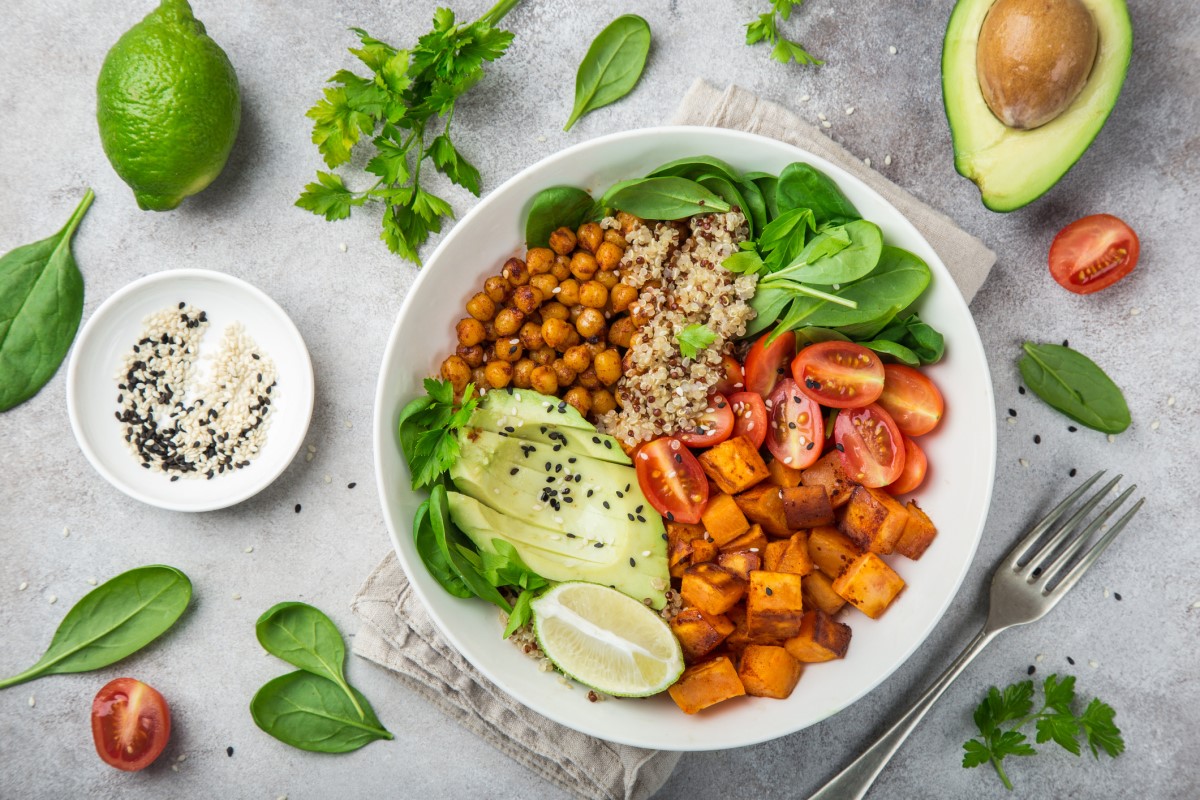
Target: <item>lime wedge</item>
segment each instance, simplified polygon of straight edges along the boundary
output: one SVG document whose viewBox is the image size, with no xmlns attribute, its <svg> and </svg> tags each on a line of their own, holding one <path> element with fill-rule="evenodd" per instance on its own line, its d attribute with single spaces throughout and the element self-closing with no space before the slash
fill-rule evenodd
<svg viewBox="0 0 1200 800">
<path fill-rule="evenodd" d="M 666 622 L 652 609 L 614 589 L 586 582 L 569 582 L 560 584 L 531 603 L 536 638 L 543 652 L 563 672 L 581 683 L 610 695 L 641 697 L 663 692 L 678 679 L 684 668 L 681 647 Z"/>
</svg>

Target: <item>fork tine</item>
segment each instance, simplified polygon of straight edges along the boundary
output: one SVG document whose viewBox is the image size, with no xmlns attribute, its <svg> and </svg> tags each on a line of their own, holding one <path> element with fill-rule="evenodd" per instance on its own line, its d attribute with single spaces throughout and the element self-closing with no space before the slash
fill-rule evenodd
<svg viewBox="0 0 1200 800">
<path fill-rule="evenodd" d="M 1039 565 L 1053 556 L 1055 552 L 1070 535 L 1096 507 L 1114 488 L 1124 476 L 1118 474 L 1088 500 L 1065 522 L 1060 525 L 1053 533 L 1049 539 L 1030 559 L 1018 572 L 1022 574 L 1030 574 L 1032 578 L 1042 574 L 1043 570 L 1038 569 Z"/>
<path fill-rule="evenodd" d="M 1093 534 L 1111 517 L 1136 489 L 1136 484 L 1128 488 L 1113 502 L 1109 505 L 1085 528 L 1079 532 L 1054 560 L 1051 564 L 1042 568 L 1041 572 L 1030 576 L 1028 581 L 1042 591 L 1046 591 L 1052 580 L 1062 569 L 1088 542 Z"/>
<path fill-rule="evenodd" d="M 1060 596 L 1070 589 L 1094 563 L 1140 509 L 1145 502 L 1145 498 L 1140 498 L 1135 505 L 1118 520 L 1105 534 L 1062 579 L 1050 594 Z"/>
<path fill-rule="evenodd" d="M 1088 479 L 1037 523 L 1027 536 L 1013 548 L 1009 555 L 1009 567 L 1014 570 L 1018 570 L 1018 564 L 1029 552 L 1036 543 L 1081 496 L 1093 485 L 1098 481 L 1105 471 L 1101 470 Z"/>
</svg>

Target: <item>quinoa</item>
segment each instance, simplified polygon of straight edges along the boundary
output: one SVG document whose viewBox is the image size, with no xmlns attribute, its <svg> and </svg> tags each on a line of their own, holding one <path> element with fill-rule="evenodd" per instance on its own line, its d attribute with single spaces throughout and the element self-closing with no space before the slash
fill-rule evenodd
<svg viewBox="0 0 1200 800">
<path fill-rule="evenodd" d="M 642 323 L 634 335 L 616 393 L 620 407 L 599 417 L 596 427 L 632 445 L 663 435 L 697 427 L 695 419 L 706 410 L 709 393 L 724 375 L 722 359 L 756 314 L 747 302 L 755 292 L 756 276 L 735 276 L 720 265 L 749 236 L 744 215 L 736 211 L 695 217 L 685 222 L 663 222 L 637 225 L 625 235 L 629 245 L 620 262 L 621 281 L 639 290 L 638 311 Z M 690 325 L 704 325 L 717 337 L 693 359 L 683 356 L 675 337 Z M 607 218 L 600 224 L 607 229 L 618 227 L 617 219 Z"/>
</svg>

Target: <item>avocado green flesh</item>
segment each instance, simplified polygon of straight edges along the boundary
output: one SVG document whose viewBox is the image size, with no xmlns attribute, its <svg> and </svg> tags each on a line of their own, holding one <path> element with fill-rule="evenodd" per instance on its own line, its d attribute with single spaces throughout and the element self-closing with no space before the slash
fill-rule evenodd
<svg viewBox="0 0 1200 800">
<path fill-rule="evenodd" d="M 1099 30 L 1099 47 L 1089 79 L 1075 100 L 1055 119 L 1033 130 L 1020 130 L 1007 127 L 993 115 L 980 90 L 976 66 L 976 52 L 980 29 L 995 0 L 959 0 L 950 18 L 943 46 L 942 63 L 943 96 L 953 141 L 956 171 L 978 184 L 984 204 L 993 211 L 1010 211 L 1028 204 L 1049 190 L 1084 153 L 1104 124 L 1119 95 L 1128 66 L 1132 45 L 1132 27 L 1124 0 L 1081 0 L 1094 16 Z"/>
<path fill-rule="evenodd" d="M 562 449 L 613 463 L 627 465 L 632 463 L 613 438 L 593 431 L 585 430 L 548 423 L 528 423 L 518 416 L 488 408 L 477 408 L 468 423 L 472 427 L 495 433 L 504 432 L 528 442 L 545 444 L 551 446 L 560 445 Z"/>
<path fill-rule="evenodd" d="M 522 420 L 527 424 L 553 424 L 562 428 L 571 428 L 589 432 L 595 435 L 595 427 L 590 423 L 572 406 L 558 398 L 540 394 L 531 390 L 507 389 L 490 391 L 479 404 L 479 409 L 500 415 Z"/>
</svg>

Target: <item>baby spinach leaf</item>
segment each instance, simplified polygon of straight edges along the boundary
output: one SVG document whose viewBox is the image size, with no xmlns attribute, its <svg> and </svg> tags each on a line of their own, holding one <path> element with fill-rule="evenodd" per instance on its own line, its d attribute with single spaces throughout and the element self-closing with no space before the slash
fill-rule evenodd
<svg viewBox="0 0 1200 800">
<path fill-rule="evenodd" d="M 662 165 L 647 173 L 646 177 L 674 176 L 695 179 L 702 174 L 716 174 L 735 182 L 741 179 L 737 170 L 726 162 L 713 156 L 701 155 L 681 158 Z"/>
<path fill-rule="evenodd" d="M 878 338 L 896 342 L 905 346 L 925 364 L 936 363 L 944 356 L 944 337 L 935 329 L 920 319 L 917 314 L 912 314 L 902 319 L 894 320 L 877 334 Z"/>
<path fill-rule="evenodd" d="M 854 309 L 827 302 L 806 319 L 808 324 L 835 328 L 879 319 L 894 309 L 898 311 L 913 303 L 929 285 L 931 273 L 925 262 L 914 254 L 902 249 L 885 245 L 882 249 L 879 263 L 870 274 L 833 292 L 838 297 L 858 303 Z"/>
<path fill-rule="evenodd" d="M 1131 423 L 1130 412 L 1120 389 L 1099 366 L 1082 354 L 1065 346 L 1026 342 L 1023 346 L 1025 353 L 1018 365 L 1026 386 L 1048 404 L 1068 417 L 1086 426 L 1105 433 L 1114 434 L 1124 432 Z"/>
<path fill-rule="evenodd" d="M 525 235 L 527 247 L 544 247 L 548 245 L 550 234 L 555 230 L 564 226 L 574 230 L 586 221 L 592 213 L 595 203 L 589 193 L 579 188 L 567 186 L 555 186 L 543 190 L 536 195 L 526 219 Z"/>
<path fill-rule="evenodd" d="M 506 612 L 511 612 L 511 605 L 486 578 L 481 572 L 481 565 L 477 563 L 478 557 L 468 548 L 466 538 L 454 525 L 449 516 L 446 487 L 440 483 L 432 487 L 429 499 L 429 519 L 438 548 L 454 573 L 473 594 L 496 605 Z"/>
<path fill-rule="evenodd" d="M 805 246 L 809 232 L 815 229 L 815 222 L 812 212 L 807 209 L 793 209 L 778 216 L 763 229 L 758 239 L 758 248 L 763 257 L 766 272 L 775 272 L 794 261 Z"/>
<path fill-rule="evenodd" d="M 776 193 L 777 203 L 781 212 L 796 208 L 807 208 L 812 210 L 819 226 L 829 223 L 840 223 L 860 219 L 861 215 L 832 180 L 811 166 L 802 162 L 796 162 L 786 167 L 779 175 Z"/>
<path fill-rule="evenodd" d="M 848 337 L 835 330 L 813 326 L 804 326 L 796 329 L 795 333 L 798 349 L 809 344 L 815 344 L 830 341 L 851 341 Z"/>
<path fill-rule="evenodd" d="M 23 672 L 0 682 L 0 689 L 47 675 L 86 672 L 110 665 L 137 651 L 167 631 L 180 617 L 190 601 L 193 587 L 185 574 L 169 566 L 153 565 L 134 569 L 116 576 L 91 591 L 70 609 L 55 634 L 47 651 L 37 663 Z"/>
<path fill-rule="evenodd" d="M 793 264 L 780 271 L 775 277 L 786 276 L 792 280 L 824 286 L 850 283 L 870 273 L 878 263 L 883 248 L 882 233 L 876 225 L 865 220 L 857 220 L 818 233 L 797 256 Z"/>
<path fill-rule="evenodd" d="M 474 597 L 474 593 L 458 575 L 450 564 L 447 556 L 442 552 L 429 515 L 429 501 L 425 500 L 418 508 L 413 525 L 414 542 L 418 553 L 425 567 L 443 589 L 452 595 L 464 599 Z"/>
<path fill-rule="evenodd" d="M 34 243 L 18 247 L 0 258 L 0 411 L 11 409 L 32 397 L 51 379 L 68 352 L 82 316 L 84 290 L 82 277 L 71 252 L 72 239 L 95 196 L 89 188 L 65 226 L 54 235 Z"/>
<path fill-rule="evenodd" d="M 884 356 L 888 356 L 902 364 L 913 367 L 919 366 L 921 361 L 913 351 L 903 345 L 891 341 L 879 339 L 860 343 L 864 346 Z"/>
<path fill-rule="evenodd" d="M 723 176 L 712 174 L 705 174 L 694 178 L 699 184 L 727 202 L 731 208 L 736 208 L 745 215 L 749 229 L 749 235 L 753 238 L 755 229 L 753 219 L 748 210 L 748 205 L 746 200 L 739 188 L 734 182 Z"/>
<path fill-rule="evenodd" d="M 605 205 L 645 219 L 662 220 L 682 219 L 701 214 L 729 212 L 730 204 L 694 181 L 673 176 L 638 179 L 627 183 L 615 192 L 606 193 Z"/>
<path fill-rule="evenodd" d="M 764 195 L 758 185 L 752 181 L 743 180 L 737 183 L 747 204 L 743 209 L 752 224 L 752 230 L 761 231 L 768 222 L 768 212 Z"/>
<path fill-rule="evenodd" d="M 260 729 L 288 745 L 308 751 L 331 753 L 342 753 L 356 750 L 376 740 L 395 738 L 382 725 L 365 697 L 352 687 L 350 696 L 333 682 L 305 670 L 299 670 L 271 680 L 256 693 L 250 704 L 252 717 Z"/>
<path fill-rule="evenodd" d="M 748 172 L 743 175 L 743 180 L 752 182 L 761 190 L 767 209 L 767 223 L 771 222 L 781 214 L 777 199 L 778 177 L 767 173 L 757 172 Z"/>
<path fill-rule="evenodd" d="M 761 257 L 753 250 L 739 250 L 728 257 L 722 262 L 722 266 L 729 271 L 738 274 L 756 274 L 764 269 L 765 265 Z"/>
<path fill-rule="evenodd" d="M 634 88 L 644 68 L 651 42 L 650 26 L 641 16 L 629 14 L 618 17 L 597 36 L 589 48 L 577 72 L 574 108 L 563 130 L 569 130 L 580 117 L 587 113 L 612 103 L 626 95 Z"/>
<path fill-rule="evenodd" d="M 539 589 L 549 585 L 546 580 L 528 568 L 513 545 L 504 539 L 494 538 L 491 543 L 494 552 L 479 551 L 483 575 L 495 586 L 510 586 L 525 589 Z"/>
<path fill-rule="evenodd" d="M 756 312 L 756 316 L 748 322 L 743 338 L 750 338 L 766 330 L 775 324 L 782 312 L 794 295 L 782 287 L 759 287 L 749 302 L 750 307 Z"/>
<path fill-rule="evenodd" d="M 335 625 L 324 613 L 312 606 L 301 602 L 282 602 L 267 610 L 256 622 L 256 635 L 261 645 L 269 652 L 292 665 L 333 682 L 345 693 L 358 713 L 360 720 L 366 716 L 344 675 L 345 646 L 340 633 Z"/>
</svg>

